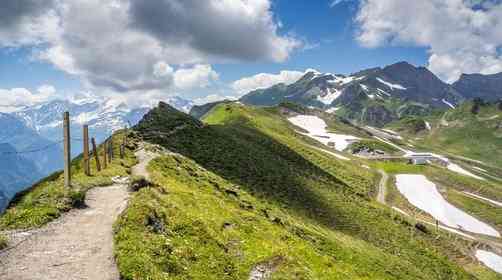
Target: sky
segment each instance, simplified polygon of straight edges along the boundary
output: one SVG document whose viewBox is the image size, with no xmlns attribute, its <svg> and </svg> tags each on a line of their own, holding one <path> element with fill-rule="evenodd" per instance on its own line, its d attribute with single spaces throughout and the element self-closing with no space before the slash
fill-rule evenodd
<svg viewBox="0 0 502 280">
<path fill-rule="evenodd" d="M 76 99 L 92 96 L 118 99 L 132 106 L 150 105 L 174 95 L 189 99 L 199 104 L 229 98 L 237 98 L 250 91 L 280 83 L 294 83 L 309 69 L 346 75 L 366 68 L 381 67 L 400 61 L 407 61 L 417 66 L 425 66 L 446 82 L 453 82 L 463 73 L 478 73 L 489 74 L 502 72 L 502 0 L 314 0 L 150 0 L 3 0 L 0 4 L 0 111 L 5 112 L 57 98 Z"/>
</svg>

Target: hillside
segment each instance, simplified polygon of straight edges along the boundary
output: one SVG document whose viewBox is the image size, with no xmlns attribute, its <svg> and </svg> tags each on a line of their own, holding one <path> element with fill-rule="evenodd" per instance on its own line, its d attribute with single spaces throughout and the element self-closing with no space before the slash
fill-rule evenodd
<svg viewBox="0 0 502 280">
<path fill-rule="evenodd" d="M 213 102 L 201 105 L 196 105 L 191 108 L 188 114 L 195 118 L 200 119 L 204 117 L 204 115 L 205 115 L 215 107 L 220 104 L 224 104 L 232 102 L 232 101 L 225 100 L 223 101 Z"/>
<path fill-rule="evenodd" d="M 294 127 L 284 119 L 284 114 L 295 114 L 288 108 L 255 108 L 234 104 L 217 105 L 204 119 L 205 124 L 178 112 L 165 103 L 153 110 L 136 126 L 136 130 L 147 140 L 161 145 L 170 151 L 152 162 L 149 169 L 155 187 L 140 190 L 132 199 L 129 207 L 116 225 L 116 244 L 118 265 L 124 279 L 146 278 L 245 279 L 255 274 L 265 273 L 277 279 L 475 279 L 460 267 L 467 261 L 463 255 L 470 243 L 452 242 L 451 235 L 445 234 L 440 236 L 416 229 L 413 222 L 377 204 L 371 198 L 378 177 L 355 159 L 349 164 L 311 147 L 319 144 L 297 134 Z M 468 267 L 473 274 L 485 270 L 471 263 Z"/>
<path fill-rule="evenodd" d="M 388 125 L 388 128 L 394 130 L 408 139 L 410 143 L 419 147 L 440 152 L 444 152 L 484 162 L 485 164 L 492 165 L 502 169 L 502 111 L 499 103 L 483 103 L 480 105 L 476 105 L 477 109 L 473 109 L 475 102 L 466 102 L 457 108 L 450 110 L 445 113 L 437 114 L 421 118 L 407 118 L 403 119 L 398 122 Z M 430 129 L 426 128 L 430 125 Z"/>
</svg>

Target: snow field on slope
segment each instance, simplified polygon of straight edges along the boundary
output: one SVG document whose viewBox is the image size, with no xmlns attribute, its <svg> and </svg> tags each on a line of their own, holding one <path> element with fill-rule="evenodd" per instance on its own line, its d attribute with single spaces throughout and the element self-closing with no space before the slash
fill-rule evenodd
<svg viewBox="0 0 502 280">
<path fill-rule="evenodd" d="M 498 273 L 502 274 L 502 257 L 498 255 L 488 251 L 481 250 L 477 250 L 476 253 L 476 258 L 488 267 L 497 272 Z"/>
<path fill-rule="evenodd" d="M 414 206 L 426 212 L 436 219 L 447 226 L 467 231 L 491 236 L 500 237 L 500 235 L 495 229 L 464 212 L 447 202 L 439 192 L 435 184 L 422 175 L 417 175 L 401 174 L 396 176 L 396 185 L 401 194 Z"/>
<path fill-rule="evenodd" d="M 306 135 L 318 141 L 327 146 L 331 142 L 335 143 L 335 149 L 339 151 L 345 150 L 349 145 L 355 141 L 359 140 L 359 138 L 353 136 L 331 133 L 326 130 L 327 126 L 324 120 L 316 116 L 306 115 L 299 115 L 288 119 L 292 124 L 301 128 L 307 131 Z"/>
</svg>

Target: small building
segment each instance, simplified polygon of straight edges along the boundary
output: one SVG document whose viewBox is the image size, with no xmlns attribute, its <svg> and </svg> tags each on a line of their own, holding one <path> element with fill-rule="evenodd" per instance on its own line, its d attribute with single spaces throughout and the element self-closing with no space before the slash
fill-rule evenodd
<svg viewBox="0 0 502 280">
<path fill-rule="evenodd" d="M 415 165 L 425 165 L 429 163 L 429 159 L 424 157 L 415 157 L 410 159 L 409 163 Z"/>
</svg>

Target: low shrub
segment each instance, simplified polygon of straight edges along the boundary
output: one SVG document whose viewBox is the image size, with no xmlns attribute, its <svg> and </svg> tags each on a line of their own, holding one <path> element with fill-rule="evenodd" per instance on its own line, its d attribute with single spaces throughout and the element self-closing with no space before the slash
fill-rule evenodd
<svg viewBox="0 0 502 280">
<path fill-rule="evenodd" d="M 151 182 L 147 180 L 144 176 L 134 176 L 131 178 L 128 188 L 129 186 L 129 191 L 134 192 L 136 192 L 144 188 L 149 187 L 151 186 Z"/>
</svg>

